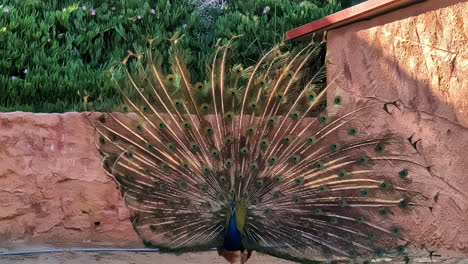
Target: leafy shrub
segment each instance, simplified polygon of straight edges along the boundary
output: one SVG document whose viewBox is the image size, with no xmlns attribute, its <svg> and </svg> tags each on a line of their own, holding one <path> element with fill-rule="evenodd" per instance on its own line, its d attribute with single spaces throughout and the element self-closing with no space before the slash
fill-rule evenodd
<svg viewBox="0 0 468 264">
<path fill-rule="evenodd" d="M 134 0 L 106 1 L 100 0 L 80 2 L 69 0 L 4 0 L 0 8 L 0 111 L 60 112 L 93 110 L 100 111 L 113 110 L 120 101 L 107 70 L 123 59 L 129 50 L 136 53 L 144 53 L 148 40 L 153 39 L 163 58 L 167 60 L 170 44 L 167 40 L 177 33 L 183 35 L 178 44 L 187 54 L 188 65 L 194 80 L 202 80 L 205 68 L 205 61 L 212 52 L 217 39 L 227 40 L 234 35 L 244 35 L 235 41 L 237 53 L 234 59 L 245 64 L 250 64 L 257 59 L 261 52 L 281 41 L 283 33 L 293 28 L 320 18 L 343 8 L 338 1 L 266 0 L 262 1 L 242 0 L 227 1 L 227 8 L 208 7 L 200 0 Z M 91 110 L 89 102 L 93 102 Z"/>
</svg>

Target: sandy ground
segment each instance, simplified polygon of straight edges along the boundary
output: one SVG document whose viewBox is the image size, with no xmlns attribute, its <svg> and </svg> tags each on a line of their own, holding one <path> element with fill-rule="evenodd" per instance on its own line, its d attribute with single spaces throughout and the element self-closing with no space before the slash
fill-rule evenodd
<svg viewBox="0 0 468 264">
<path fill-rule="evenodd" d="M 182 255 L 167 254 L 155 252 L 130 252 L 126 251 L 122 252 L 110 251 L 88 252 L 80 252 L 72 251 L 72 249 L 111 248 L 144 248 L 139 244 L 127 244 L 97 243 L 69 244 L 65 243 L 55 244 L 23 244 L 19 243 L 13 244 L 10 243 L 6 244 L 0 242 L 0 253 L 5 252 L 19 252 L 45 250 L 65 250 L 64 252 L 52 253 L 43 253 L 8 255 L 0 255 L 0 264 L 167 264 L 227 264 L 227 262 L 214 251 L 180 254 Z M 266 255 L 254 252 L 247 264 L 292 264 L 292 262 L 276 258 Z M 410 263 L 425 263 L 464 264 L 468 264 L 468 258 L 463 259 L 459 259 L 435 257 L 431 259 L 428 257 L 422 257 L 417 259 L 413 259 Z M 395 263 L 391 261 L 380 260 L 377 262 L 386 264 Z"/>
<path fill-rule="evenodd" d="M 165 264 L 163 263 L 180 264 L 228 264 L 225 260 L 217 255 L 217 252 L 213 251 L 214 252 L 188 253 L 181 255 L 163 254 L 152 252 L 73 252 L 51 253 L 16 255 L 0 256 L 0 264 Z M 277 259 L 269 256 L 258 254 L 254 254 L 248 263 L 257 263 L 266 264 L 270 263 L 279 264 L 288 264 L 293 262 Z"/>
<path fill-rule="evenodd" d="M 206 264 L 224 264 L 228 263 L 218 256 L 216 252 L 190 253 L 178 256 L 165 254 L 141 252 L 143 253 L 123 252 L 65 252 L 63 253 L 50 253 L 40 254 L 20 255 L 0 256 L 0 263 L 3 264 L 163 264 L 167 263 L 174 264 L 197 264 L 201 263 Z M 286 261 L 263 255 L 254 253 L 248 264 L 288 264 L 293 262 Z M 409 263 L 434 263 L 457 264 L 468 264 L 468 259 L 461 260 L 453 259 L 434 259 L 431 261 L 428 257 L 415 260 Z M 394 263 L 390 261 L 380 262 L 383 263 Z"/>
<path fill-rule="evenodd" d="M 51 253 L 41 253 L 14 255 L 0 255 L 0 264 L 166 264 L 227 264 L 227 262 L 214 251 L 191 253 L 187 253 L 179 255 L 154 252 L 121 252 L 111 251 L 89 252 L 81 252 L 71 251 L 71 249 L 110 248 L 145 248 L 139 244 L 120 244 L 118 245 L 109 243 L 59 244 L 2 244 L 0 241 L 0 252 L 19 252 L 45 250 L 65 250 L 65 252 Z M 252 263 L 267 264 L 291 264 L 292 262 L 279 259 L 254 252 L 248 264 Z"/>
<path fill-rule="evenodd" d="M 0 263 L 3 264 L 162 264 L 166 263 L 177 264 L 201 263 L 208 264 L 227 264 L 225 260 L 217 256 L 217 252 L 189 253 L 178 256 L 165 254 L 142 252 L 135 253 L 133 252 L 66 252 L 62 253 L 50 253 L 23 255 L 18 255 L 0 256 Z M 266 264 L 270 263 L 279 264 L 286 264 L 291 262 L 276 259 L 265 255 L 255 254 L 248 263 L 257 263 Z"/>
</svg>

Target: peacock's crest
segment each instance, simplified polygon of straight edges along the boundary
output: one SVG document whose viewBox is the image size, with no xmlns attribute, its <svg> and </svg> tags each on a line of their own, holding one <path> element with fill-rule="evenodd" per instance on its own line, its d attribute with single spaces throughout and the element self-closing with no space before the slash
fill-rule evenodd
<svg viewBox="0 0 468 264">
<path fill-rule="evenodd" d="M 411 181 L 411 174 L 425 173 L 424 167 L 405 155 L 412 148 L 386 127 L 379 134 L 367 132 L 372 128 L 372 121 L 385 114 L 384 103 L 353 101 L 338 92 L 330 92 L 325 80 L 325 66 L 308 73 L 305 69 L 320 53 L 320 45 L 310 45 L 294 53 L 283 53 L 279 46 L 263 54 L 254 66 L 247 67 L 230 62 L 230 42 L 217 48 L 207 66 L 207 78 L 203 81 L 192 81 L 181 52 L 174 48 L 169 72 L 163 72 L 160 61 L 153 61 L 153 54 L 148 53 L 146 67 L 142 64 L 126 72 L 128 79 L 119 89 L 126 103 L 119 110 L 132 114 L 109 113 L 101 115 L 96 122 L 104 168 L 117 182 L 125 202 L 132 213 L 132 223 L 146 245 L 176 251 L 206 250 L 222 245 L 231 215 L 235 215 L 236 227 L 241 233 L 244 248 L 306 263 L 323 261 L 363 263 L 383 256 L 406 256 L 410 242 L 405 237 L 405 231 L 393 220 L 393 216 L 407 213 L 421 199 Z M 124 63 L 136 54 L 129 54 Z"/>
</svg>

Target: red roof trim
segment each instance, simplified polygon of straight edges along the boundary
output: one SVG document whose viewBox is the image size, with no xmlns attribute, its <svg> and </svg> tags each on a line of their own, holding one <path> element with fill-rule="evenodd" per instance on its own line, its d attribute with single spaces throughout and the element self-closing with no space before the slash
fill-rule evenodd
<svg viewBox="0 0 468 264">
<path fill-rule="evenodd" d="M 323 31 L 330 28 L 337 24 L 346 24 L 347 21 L 351 22 L 355 19 L 359 17 L 364 16 L 369 13 L 373 13 L 378 10 L 387 8 L 392 5 L 396 7 L 416 1 L 400 0 L 370 0 L 338 12 L 330 15 L 323 18 L 304 25 L 293 29 L 287 32 L 286 33 L 286 39 L 289 40 L 297 38 L 314 32 Z"/>
</svg>

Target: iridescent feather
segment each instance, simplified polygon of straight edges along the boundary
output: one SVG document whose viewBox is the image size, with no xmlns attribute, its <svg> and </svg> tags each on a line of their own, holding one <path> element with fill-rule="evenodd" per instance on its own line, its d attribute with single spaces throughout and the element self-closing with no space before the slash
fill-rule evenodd
<svg viewBox="0 0 468 264">
<path fill-rule="evenodd" d="M 192 81 L 183 56 L 175 46 L 171 61 L 171 72 L 163 74 L 160 61 L 154 63 L 151 51 L 146 55 L 146 66 L 140 63 L 135 72 L 127 71 L 127 81 L 118 87 L 126 104 L 121 109 L 130 114 L 110 113 L 101 115 L 95 123 L 99 137 L 98 147 L 103 159 L 103 166 L 119 186 L 123 198 L 132 215 L 132 222 L 141 239 L 148 246 L 179 252 L 222 248 L 228 233 L 231 219 L 242 236 L 242 247 L 250 252 L 242 261 L 246 261 L 252 250 L 304 263 L 313 263 L 323 261 L 364 263 L 378 257 L 388 256 L 406 258 L 411 243 L 390 215 L 406 214 L 413 207 L 419 205 L 423 198 L 411 181 L 411 174 L 427 173 L 424 166 L 406 155 L 412 146 L 385 126 L 378 135 L 367 132 L 370 120 L 386 114 L 383 102 L 354 102 L 335 92 L 325 110 L 321 111 L 329 87 L 324 84 L 325 71 L 323 67 L 310 76 L 305 74 L 305 66 L 319 55 L 320 47 L 312 44 L 294 53 L 282 53 L 278 46 L 265 53 L 253 66 L 245 68 L 238 64 L 230 64 L 230 42 L 222 46 L 218 46 L 209 63 L 206 81 Z"/>
</svg>

